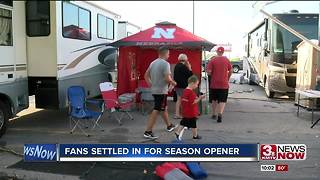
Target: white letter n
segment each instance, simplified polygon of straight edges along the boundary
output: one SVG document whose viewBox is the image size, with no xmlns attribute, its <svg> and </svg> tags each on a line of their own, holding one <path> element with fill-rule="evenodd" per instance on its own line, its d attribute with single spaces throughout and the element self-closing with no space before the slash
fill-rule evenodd
<svg viewBox="0 0 320 180">
<path fill-rule="evenodd" d="M 161 36 L 166 39 L 174 39 L 174 34 L 172 33 L 174 33 L 176 29 L 174 28 L 168 28 L 165 30 L 162 28 L 156 28 L 158 27 L 154 28 L 154 35 L 153 33 L 152 38 L 156 38 L 157 39 L 161 38 Z"/>
</svg>

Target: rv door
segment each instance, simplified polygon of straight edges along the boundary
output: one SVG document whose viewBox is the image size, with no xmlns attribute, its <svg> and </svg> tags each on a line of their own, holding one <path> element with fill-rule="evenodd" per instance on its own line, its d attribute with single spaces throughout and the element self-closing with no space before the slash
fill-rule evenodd
<svg viewBox="0 0 320 180">
<path fill-rule="evenodd" d="M 0 4 L 0 56 L 1 54 L 0 61 L 0 83 L 14 81 L 15 67 L 15 59 L 14 54 L 13 39 L 12 34 L 13 36 L 12 25 L 12 9 L 11 7 Z"/>
</svg>

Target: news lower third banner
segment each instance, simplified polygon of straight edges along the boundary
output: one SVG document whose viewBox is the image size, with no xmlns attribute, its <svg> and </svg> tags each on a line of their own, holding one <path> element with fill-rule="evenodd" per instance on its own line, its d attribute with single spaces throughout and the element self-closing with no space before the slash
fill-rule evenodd
<svg viewBox="0 0 320 180">
<path fill-rule="evenodd" d="M 259 161 L 259 144 L 24 144 L 24 160 L 27 161 L 101 161 Z"/>
</svg>

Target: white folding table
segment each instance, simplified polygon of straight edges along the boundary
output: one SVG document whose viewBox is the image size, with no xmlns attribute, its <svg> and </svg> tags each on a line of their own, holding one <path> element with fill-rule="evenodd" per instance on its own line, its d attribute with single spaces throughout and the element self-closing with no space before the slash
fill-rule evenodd
<svg viewBox="0 0 320 180">
<path fill-rule="evenodd" d="M 312 124 L 311 128 L 313 128 L 320 120 L 320 118 L 314 122 L 313 123 L 314 115 L 314 111 L 316 103 L 315 104 L 316 99 L 319 99 L 320 97 L 320 91 L 314 90 L 297 90 L 297 88 L 295 92 L 296 92 L 298 96 L 298 103 L 297 108 L 298 106 L 297 112 L 297 116 L 299 116 L 300 104 L 300 100 L 311 100 L 312 102 L 312 107 L 308 107 L 312 110 L 312 118 L 311 122 Z M 305 98 L 300 98 L 302 94 Z"/>
</svg>

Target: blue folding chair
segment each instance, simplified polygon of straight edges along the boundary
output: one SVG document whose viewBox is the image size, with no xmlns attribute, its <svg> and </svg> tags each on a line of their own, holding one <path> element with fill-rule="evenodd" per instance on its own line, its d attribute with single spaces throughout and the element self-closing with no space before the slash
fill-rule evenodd
<svg viewBox="0 0 320 180">
<path fill-rule="evenodd" d="M 84 131 L 83 127 L 87 128 L 88 127 L 83 125 L 86 123 L 84 122 L 89 121 L 93 122 L 93 128 L 96 126 L 102 128 L 98 123 L 99 119 L 100 119 L 103 112 L 103 103 L 93 100 L 86 100 L 85 91 L 83 87 L 81 86 L 72 86 L 68 88 L 68 92 L 69 110 L 69 117 L 70 129 L 71 129 L 70 133 L 72 134 L 76 128 L 77 126 L 81 131 L 83 133 L 89 137 L 90 135 Z M 90 110 L 86 107 L 86 102 L 90 103 L 94 103 L 93 104 L 97 105 L 102 104 L 101 105 L 101 112 L 98 112 Z M 74 125 L 72 128 L 72 123 L 74 123 Z"/>
</svg>

